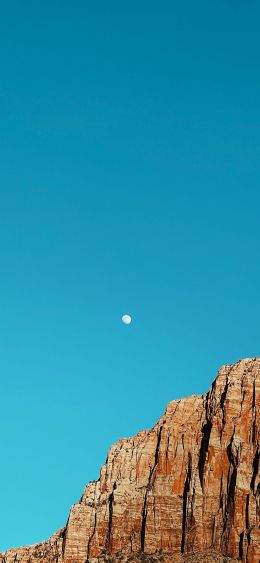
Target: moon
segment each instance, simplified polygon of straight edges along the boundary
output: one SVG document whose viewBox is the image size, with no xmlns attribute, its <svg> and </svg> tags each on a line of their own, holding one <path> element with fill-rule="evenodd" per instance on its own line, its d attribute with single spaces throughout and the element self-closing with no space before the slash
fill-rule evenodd
<svg viewBox="0 0 260 563">
<path fill-rule="evenodd" d="M 128 314 L 124 314 L 122 317 L 122 322 L 127 325 L 129 325 L 131 323 L 132 319 L 130 315 Z"/>
</svg>

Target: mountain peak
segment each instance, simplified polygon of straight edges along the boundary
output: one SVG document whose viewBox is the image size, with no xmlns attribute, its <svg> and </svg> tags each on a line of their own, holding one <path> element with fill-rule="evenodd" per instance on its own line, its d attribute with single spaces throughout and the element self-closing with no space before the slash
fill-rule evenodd
<svg viewBox="0 0 260 563">
<path fill-rule="evenodd" d="M 66 527 L 55 534 L 47 541 L 37 545 L 6 551 L 0 558 L 1 563 L 76 563 L 118 561 L 175 562 L 198 562 L 229 561 L 228 557 L 248 563 L 258 563 L 260 559 L 260 537 L 259 526 L 260 504 L 259 463 L 259 414 L 260 358 L 249 358 L 221 368 L 208 393 L 171 401 L 161 419 L 151 430 L 139 432 L 135 437 L 121 440 L 111 448 L 98 480 L 90 483 L 85 489 L 80 501 L 72 507 Z"/>
</svg>

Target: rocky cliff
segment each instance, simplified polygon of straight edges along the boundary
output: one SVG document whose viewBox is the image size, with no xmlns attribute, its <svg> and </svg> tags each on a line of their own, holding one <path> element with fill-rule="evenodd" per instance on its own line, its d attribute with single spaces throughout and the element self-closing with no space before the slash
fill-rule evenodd
<svg viewBox="0 0 260 563">
<path fill-rule="evenodd" d="M 0 556 L 0 562 L 5 563 L 81 563 L 102 561 L 193 562 L 220 562 L 229 561 L 229 557 L 249 563 L 260 563 L 260 547 L 259 416 L 260 358 L 243 360 L 233 365 L 223 367 L 219 372 L 208 393 L 173 401 L 168 406 L 165 413 L 152 430 L 139 432 L 134 438 L 122 439 L 111 448 L 98 480 L 87 485 L 79 502 L 72 507 L 66 527 L 45 542 L 34 546 L 10 550 Z"/>
</svg>

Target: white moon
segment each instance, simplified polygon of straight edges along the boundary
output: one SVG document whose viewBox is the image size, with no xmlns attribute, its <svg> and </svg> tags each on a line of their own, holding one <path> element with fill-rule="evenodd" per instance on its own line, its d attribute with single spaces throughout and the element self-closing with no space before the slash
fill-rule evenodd
<svg viewBox="0 0 260 563">
<path fill-rule="evenodd" d="M 132 319 L 130 315 L 126 314 L 125 313 L 122 317 L 122 322 L 127 325 L 129 325 L 131 323 Z"/>
</svg>

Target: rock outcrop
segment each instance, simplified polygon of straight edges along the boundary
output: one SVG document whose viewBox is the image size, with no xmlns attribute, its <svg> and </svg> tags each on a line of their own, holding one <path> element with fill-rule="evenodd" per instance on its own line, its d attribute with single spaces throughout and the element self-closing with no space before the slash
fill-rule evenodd
<svg viewBox="0 0 260 563">
<path fill-rule="evenodd" d="M 208 393 L 173 401 L 168 406 L 165 413 L 152 430 L 139 432 L 135 437 L 121 440 L 111 448 L 98 480 L 88 484 L 79 502 L 72 507 L 66 527 L 43 543 L 23 548 L 9 550 L 0 556 L 0 563 L 77 563 L 115 561 L 128 562 L 144 561 L 153 563 L 160 562 L 208 562 L 240 560 L 246 563 L 260 563 L 260 541 L 259 418 L 260 358 L 243 360 L 231 366 L 224 366 L 219 372 Z"/>
</svg>

